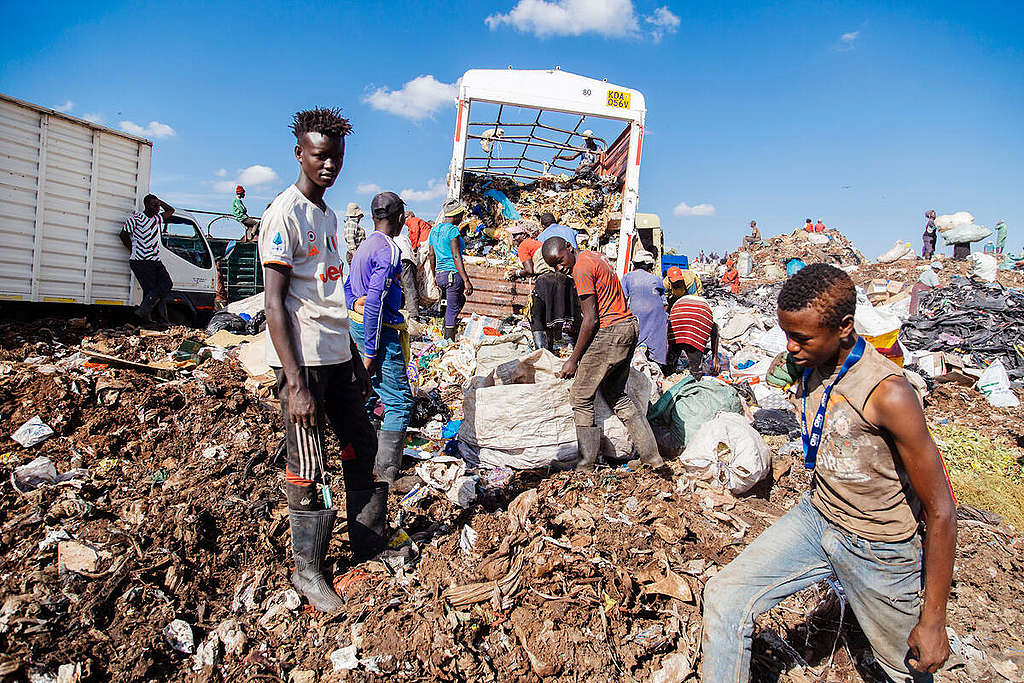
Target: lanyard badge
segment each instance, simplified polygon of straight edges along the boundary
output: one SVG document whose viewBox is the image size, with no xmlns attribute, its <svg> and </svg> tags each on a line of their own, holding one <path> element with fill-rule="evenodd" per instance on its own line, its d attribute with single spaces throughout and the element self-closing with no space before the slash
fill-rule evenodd
<svg viewBox="0 0 1024 683">
<path fill-rule="evenodd" d="M 801 415 L 801 432 L 804 456 L 804 465 L 806 469 L 814 469 L 816 462 L 816 457 L 820 443 L 826 415 L 829 398 L 833 388 L 862 357 L 866 347 L 866 342 L 863 337 L 859 337 L 857 342 L 845 360 L 835 380 L 824 389 L 821 401 L 810 430 L 808 430 L 806 418 L 807 406 L 807 380 L 813 369 L 806 369 L 801 379 L 802 408 Z"/>
</svg>

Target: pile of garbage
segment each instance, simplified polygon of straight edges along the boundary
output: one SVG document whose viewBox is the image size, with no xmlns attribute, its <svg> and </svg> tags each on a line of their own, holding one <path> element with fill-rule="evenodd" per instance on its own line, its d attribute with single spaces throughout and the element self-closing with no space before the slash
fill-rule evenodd
<svg viewBox="0 0 1024 683">
<path fill-rule="evenodd" d="M 805 264 L 823 262 L 841 267 L 857 266 L 866 261 L 865 257 L 846 236 L 836 229 L 829 229 L 821 233 L 806 232 L 802 229 L 796 229 L 792 233 L 765 238 L 751 245 L 745 250 L 749 255 L 749 269 L 743 267 L 742 251 L 735 252 L 730 256 L 737 264 L 742 278 L 749 278 L 755 284 L 780 281 Z"/>
</svg>

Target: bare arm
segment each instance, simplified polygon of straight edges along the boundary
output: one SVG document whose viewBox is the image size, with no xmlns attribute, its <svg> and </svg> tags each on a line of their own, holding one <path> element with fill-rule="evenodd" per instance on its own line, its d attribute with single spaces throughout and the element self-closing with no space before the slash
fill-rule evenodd
<svg viewBox="0 0 1024 683">
<path fill-rule="evenodd" d="M 161 207 L 162 211 L 162 221 L 166 222 L 169 217 L 174 214 L 175 210 L 172 206 L 162 200 L 157 199 Z"/>
<path fill-rule="evenodd" d="M 466 271 L 463 259 L 459 237 L 451 238 L 450 245 L 451 251 L 456 268 L 465 285 L 465 295 L 468 297 L 472 295 L 474 290 L 471 282 Z"/>
<path fill-rule="evenodd" d="M 718 375 L 721 371 L 721 364 L 719 356 L 719 329 L 717 323 L 713 323 L 710 338 L 712 358 L 711 363 L 711 367 L 714 375 Z"/>
<path fill-rule="evenodd" d="M 523 269 L 527 275 L 534 275 L 535 273 L 534 261 L 530 258 L 523 262 Z"/>
<path fill-rule="evenodd" d="M 890 377 L 881 383 L 869 399 L 865 412 L 867 419 L 889 432 L 909 476 L 911 485 L 924 506 L 927 526 L 924 550 L 925 597 L 919 621 L 906 641 L 912 652 L 911 663 L 920 671 L 935 672 L 949 656 L 950 649 L 945 630 L 947 601 L 951 585 L 956 543 L 956 513 L 949 484 L 936 446 L 929 432 L 915 392 L 904 378 Z"/>
<path fill-rule="evenodd" d="M 289 267 L 277 264 L 267 264 L 264 268 L 265 302 L 265 316 L 271 339 L 281 363 L 288 387 L 289 419 L 294 423 L 311 428 L 316 422 L 316 412 L 313 398 L 309 390 L 295 350 L 292 332 L 292 324 L 285 307 L 285 302 L 290 282 L 291 271 Z"/>
<path fill-rule="evenodd" d="M 582 321 L 577 340 L 570 358 L 565 361 L 559 376 L 565 378 L 574 376 L 578 368 L 578 363 L 596 334 L 598 326 L 596 295 L 592 294 L 580 295 L 580 301 L 582 313 Z"/>
</svg>

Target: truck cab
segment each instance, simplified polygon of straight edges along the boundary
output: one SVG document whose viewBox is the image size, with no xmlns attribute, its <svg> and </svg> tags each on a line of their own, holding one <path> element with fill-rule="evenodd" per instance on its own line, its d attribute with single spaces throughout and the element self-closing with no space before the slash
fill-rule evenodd
<svg viewBox="0 0 1024 683">
<path fill-rule="evenodd" d="M 195 217 L 187 211 L 177 209 L 161 227 L 160 257 L 173 283 L 173 290 L 166 300 L 168 316 L 173 324 L 197 324 L 212 314 L 216 291 L 216 268 L 211 248 Z"/>
</svg>

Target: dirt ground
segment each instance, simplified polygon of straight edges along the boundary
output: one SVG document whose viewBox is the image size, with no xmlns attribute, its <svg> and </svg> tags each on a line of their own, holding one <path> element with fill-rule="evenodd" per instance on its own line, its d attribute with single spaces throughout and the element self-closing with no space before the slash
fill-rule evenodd
<svg viewBox="0 0 1024 683">
<path fill-rule="evenodd" d="M 799 499 L 810 479 L 796 457 L 775 455 L 772 476 L 741 500 L 682 476 L 677 468 L 518 473 L 464 511 L 438 495 L 405 506 L 393 495 L 389 517 L 415 540 L 421 554 L 418 565 L 403 568 L 373 562 L 351 567 L 343 523 L 336 532 L 329 555 L 346 608 L 335 615 L 322 615 L 295 601 L 287 577 L 291 567 L 282 465 L 273 458 L 283 428 L 274 401 L 258 393 L 236 362 L 213 360 L 163 376 L 152 372 L 82 364 L 81 345 L 138 362 L 161 362 L 185 339 L 205 336 L 183 327 L 143 337 L 133 328 L 96 329 L 84 320 L 0 324 L 0 475 L 5 483 L 0 508 L 0 674 L 12 680 L 65 681 L 199 681 L 468 680 L 665 681 L 698 680 L 702 584 Z M 957 563 L 948 620 L 959 653 L 945 681 L 1024 680 L 1024 543 L 1015 529 L 967 519 L 960 521 Z M 760 619 L 754 654 L 755 681 L 875 681 L 870 651 L 852 616 L 828 589 L 812 589 L 792 597 Z M 943 386 L 927 408 L 928 418 L 992 430 L 1020 445 L 1024 430 L 1019 414 L 996 414 L 970 389 Z M 68 480 L 22 493 L 13 487 L 13 470 L 44 454 Z M 8 436 L 35 414 L 54 429 L 55 436 L 27 450 Z M 175 618 L 188 624 L 197 655 L 176 651 L 164 631 Z M 88 568 L 65 569 L 75 559 L 57 553 L 78 541 L 97 553 Z M 774 453 L 786 439 L 769 437 Z"/>
</svg>

